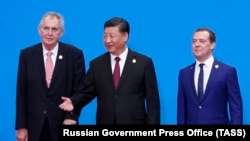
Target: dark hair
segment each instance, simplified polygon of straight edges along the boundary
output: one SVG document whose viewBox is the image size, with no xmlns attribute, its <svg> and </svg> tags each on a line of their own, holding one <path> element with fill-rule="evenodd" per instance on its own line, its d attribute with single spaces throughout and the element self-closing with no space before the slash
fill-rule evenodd
<svg viewBox="0 0 250 141">
<path fill-rule="evenodd" d="M 199 28 L 194 31 L 196 32 L 203 31 L 207 31 L 209 34 L 209 39 L 211 43 L 216 42 L 216 37 L 214 32 L 210 29 L 205 27 L 206 28 Z"/>
<path fill-rule="evenodd" d="M 107 27 L 114 27 L 118 26 L 119 30 L 119 32 L 124 33 L 126 33 L 127 32 L 129 36 L 130 28 L 130 26 L 128 22 L 124 19 L 120 17 L 114 17 L 106 21 L 104 25 L 104 29 Z"/>
</svg>

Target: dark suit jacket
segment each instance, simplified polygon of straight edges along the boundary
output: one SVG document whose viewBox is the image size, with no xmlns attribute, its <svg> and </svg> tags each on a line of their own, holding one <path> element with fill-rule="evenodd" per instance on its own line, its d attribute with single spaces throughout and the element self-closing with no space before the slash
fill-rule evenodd
<svg viewBox="0 0 250 141">
<path fill-rule="evenodd" d="M 78 120 L 79 115 L 67 114 L 57 106 L 62 103 L 61 97 L 63 96 L 70 97 L 79 87 L 83 80 L 85 76 L 85 65 L 83 51 L 71 45 L 59 42 L 59 46 L 57 58 L 53 74 L 50 88 L 47 88 L 45 77 L 45 68 L 43 56 L 43 51 L 41 43 L 34 45 L 25 49 L 21 50 L 20 54 L 18 70 L 17 85 L 16 110 L 16 123 L 15 128 L 27 128 L 28 130 L 29 139 L 33 141 L 37 141 L 40 135 L 43 125 L 45 118 L 47 117 L 53 138 L 56 140 L 58 133 L 58 125 L 62 124 L 64 119 L 71 119 Z M 63 57 L 60 60 L 59 55 Z"/>
<path fill-rule="evenodd" d="M 113 80 L 112 73 L 110 58 L 110 54 L 108 52 L 96 58 L 90 62 L 90 66 L 88 71 L 86 77 L 84 85 L 86 86 L 79 94 L 71 98 L 71 99 L 76 110 L 87 104 L 97 96 L 97 107 L 96 124 L 101 124 L 160 124 L 160 105 L 158 88 L 157 83 L 156 75 L 153 63 L 151 58 L 145 56 L 129 50 L 128 54 L 121 77 L 119 85 L 116 91 Z M 136 61 L 133 64 L 133 60 Z"/>
<path fill-rule="evenodd" d="M 218 61 L 215 59 L 212 67 L 211 72 L 202 101 L 200 103 L 197 96 L 194 83 L 194 79 L 195 63 L 179 71 L 178 93 L 177 110 L 177 124 L 242 124 L 243 120 L 242 101 L 239 84 L 238 83 L 237 73 L 235 68 Z"/>
</svg>

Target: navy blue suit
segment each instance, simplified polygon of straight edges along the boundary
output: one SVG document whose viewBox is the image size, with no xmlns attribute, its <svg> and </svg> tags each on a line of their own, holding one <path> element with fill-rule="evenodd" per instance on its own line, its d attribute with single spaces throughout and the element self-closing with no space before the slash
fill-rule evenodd
<svg viewBox="0 0 250 141">
<path fill-rule="evenodd" d="M 233 67 L 225 64 L 215 59 L 214 61 L 204 94 L 203 98 L 200 103 L 195 88 L 194 81 L 195 63 L 179 71 L 177 110 L 177 124 L 242 124 L 243 120 L 243 116 L 242 101 L 241 95 L 236 69 Z"/>
<path fill-rule="evenodd" d="M 67 114 L 57 106 L 62 103 L 61 96 L 69 97 L 76 92 L 83 80 L 85 76 L 85 65 L 83 51 L 71 45 L 60 42 L 59 41 L 58 52 L 56 59 L 56 62 L 55 66 L 50 87 L 48 89 L 46 84 L 45 75 L 45 69 L 42 44 L 40 43 L 32 46 L 25 49 L 21 50 L 20 54 L 18 70 L 17 85 L 16 110 L 16 122 L 15 127 L 16 129 L 23 128 L 28 128 L 28 136 L 29 140 L 33 141 L 37 141 L 41 133 L 45 119 L 48 118 L 48 123 L 51 133 L 53 140 L 57 141 L 58 133 L 58 125 L 62 124 L 65 119 L 69 119 L 78 120 L 79 114 L 81 113 L 73 114 Z"/>
</svg>

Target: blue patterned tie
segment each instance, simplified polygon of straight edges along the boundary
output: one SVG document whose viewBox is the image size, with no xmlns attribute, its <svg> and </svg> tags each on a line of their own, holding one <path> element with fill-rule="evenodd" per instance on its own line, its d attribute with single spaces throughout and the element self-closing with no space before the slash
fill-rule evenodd
<svg viewBox="0 0 250 141">
<path fill-rule="evenodd" d="M 204 91 L 203 93 L 203 89 L 204 85 L 203 87 L 204 83 L 203 85 L 204 82 L 203 78 L 204 80 L 204 75 L 203 68 L 204 64 L 202 63 L 203 64 L 199 64 L 200 68 L 200 71 L 198 79 L 198 97 L 201 102 L 203 95 Z"/>
</svg>

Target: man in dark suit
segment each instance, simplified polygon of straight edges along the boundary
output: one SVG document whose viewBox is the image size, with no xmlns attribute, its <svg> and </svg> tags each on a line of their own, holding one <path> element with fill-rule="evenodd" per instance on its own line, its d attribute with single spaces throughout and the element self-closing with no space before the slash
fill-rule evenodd
<svg viewBox="0 0 250 141">
<path fill-rule="evenodd" d="M 64 101 L 59 107 L 66 111 L 78 110 L 87 104 L 97 96 L 97 105 L 96 124 L 160 124 L 160 105 L 158 88 L 156 75 L 152 59 L 144 55 L 135 52 L 128 48 L 126 44 L 129 37 L 130 25 L 124 18 L 115 17 L 105 22 L 104 27 L 104 35 L 103 39 L 107 52 L 92 60 L 84 82 L 84 89 L 74 96 L 70 98 L 62 97 Z M 120 80 L 116 89 L 112 75 L 115 68 L 115 57 L 120 57 L 119 65 L 120 67 L 120 74 L 119 72 Z"/>
<path fill-rule="evenodd" d="M 16 110 L 16 120 L 15 129 L 17 130 L 16 137 L 18 141 L 58 141 L 58 126 L 61 124 L 77 124 L 78 119 L 80 112 L 76 113 L 68 113 L 61 110 L 58 106 L 62 101 L 60 97 L 64 96 L 69 97 L 79 89 L 83 85 L 81 84 L 85 76 L 85 64 L 83 52 L 74 46 L 65 43 L 59 42 L 59 38 L 62 36 L 64 29 L 64 21 L 61 14 L 53 12 L 48 12 L 43 16 L 39 25 L 39 32 L 42 42 L 31 46 L 21 50 L 20 54 L 18 70 L 17 85 Z M 47 59 L 50 59 L 45 55 L 49 52 L 52 54 L 51 59 L 51 72 L 52 76 L 47 75 Z"/>
<path fill-rule="evenodd" d="M 177 110 L 177 124 L 217 124 L 215 125 L 222 124 L 238 124 L 238 125 L 243 123 L 243 115 L 242 100 L 241 95 L 236 69 L 233 67 L 223 63 L 217 60 L 213 57 L 213 51 L 215 47 L 216 38 L 214 32 L 207 28 L 198 28 L 195 32 L 193 36 L 192 45 L 192 52 L 196 59 L 196 62 L 185 68 L 180 70 L 179 75 L 178 87 Z M 199 76 L 200 71 L 203 72 L 203 76 Z M 199 85 L 203 83 L 203 84 L 199 89 Z M 203 63 L 202 67 L 198 66 Z M 198 82 L 200 78 L 202 81 Z"/>
</svg>

